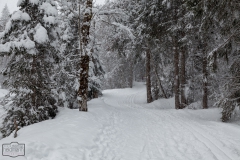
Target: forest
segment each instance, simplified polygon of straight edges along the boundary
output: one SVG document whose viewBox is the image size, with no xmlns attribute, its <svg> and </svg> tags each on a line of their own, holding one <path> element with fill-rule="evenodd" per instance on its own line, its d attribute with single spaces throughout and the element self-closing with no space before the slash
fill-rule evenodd
<svg viewBox="0 0 240 160">
<path fill-rule="evenodd" d="M 5 5 L 0 22 L 0 39 L 1 75 L 2 87 L 10 91 L 1 101 L 1 105 L 5 107 L 6 113 L 1 126 L 1 132 L 4 138 L 14 132 L 17 138 L 17 132 L 20 128 L 53 118 L 58 114 L 59 108 L 64 107 L 81 111 L 88 112 L 88 101 L 102 96 L 102 91 L 107 89 L 126 88 L 132 88 L 135 82 L 145 82 L 147 104 L 159 99 L 167 99 L 174 98 L 175 110 L 221 108 L 221 122 L 233 121 L 240 118 L 240 4 L 239 0 L 116 0 L 107 0 L 104 5 L 95 5 L 93 0 L 18 0 L 19 10 L 11 14 Z"/>
</svg>

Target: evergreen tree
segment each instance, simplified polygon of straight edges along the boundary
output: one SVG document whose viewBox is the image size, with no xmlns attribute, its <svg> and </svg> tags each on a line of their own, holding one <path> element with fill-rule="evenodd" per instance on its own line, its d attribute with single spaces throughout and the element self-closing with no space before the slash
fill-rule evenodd
<svg viewBox="0 0 240 160">
<path fill-rule="evenodd" d="M 55 65 L 59 60 L 57 47 L 59 49 L 58 34 L 58 21 L 57 17 L 58 13 L 57 8 L 57 4 L 52 0 L 40 0 L 36 1 L 19 0 L 18 3 L 20 10 L 14 13 L 11 17 L 1 38 L 3 43 L 0 47 L 0 52 L 4 52 L 5 57 L 9 55 L 10 59 L 3 73 L 9 78 L 4 82 L 10 91 L 8 95 L 5 99 L 10 98 L 13 102 L 8 105 L 6 118 L 5 116 L 1 130 L 4 137 L 9 135 L 14 130 L 20 129 L 25 126 L 55 117 L 57 112 L 57 107 L 55 104 L 57 100 L 54 97 L 53 91 L 55 84 L 52 76 L 54 72 Z"/>
<path fill-rule="evenodd" d="M 216 99 L 217 101 L 215 105 L 222 108 L 222 121 L 225 122 L 229 120 L 240 116 L 240 103 L 239 99 L 240 95 L 239 89 L 240 90 L 239 84 L 240 78 L 240 56 L 239 58 L 240 52 L 240 47 L 239 43 L 240 41 L 239 37 L 240 33 L 240 24 L 239 13 L 240 5 L 237 0 L 230 1 L 226 1 L 220 0 L 222 1 L 218 1 L 217 6 L 218 6 L 214 12 L 215 19 L 214 23 L 219 27 L 215 31 L 217 35 L 215 39 L 216 43 L 215 47 L 212 52 L 210 52 L 209 56 L 211 60 L 211 66 L 213 70 L 217 72 L 218 80 L 214 83 L 218 83 L 218 90 L 214 90 L 217 94 Z"/>
<path fill-rule="evenodd" d="M 59 104 L 61 106 L 66 106 L 70 108 L 79 108 L 79 105 L 77 97 L 79 88 L 79 75 L 81 71 L 81 57 L 83 50 L 85 53 L 85 48 L 82 43 L 82 35 L 81 31 L 82 27 L 84 11 L 86 9 L 85 2 L 79 1 L 61 1 L 60 5 L 61 5 L 62 18 L 64 22 L 62 26 L 63 33 L 62 38 L 62 43 L 64 47 L 62 49 L 62 58 L 63 56 L 61 68 L 57 76 L 58 78 L 58 87 L 60 95 L 60 99 Z M 94 27 L 89 28 L 89 33 L 92 37 L 89 41 L 89 45 L 87 46 L 91 52 L 89 56 L 88 86 L 87 100 L 89 100 L 98 97 L 98 94 L 101 94 L 101 78 L 104 72 L 100 63 L 98 55 L 98 48 L 96 45 L 96 37 L 95 32 L 96 34 L 95 24 L 92 19 L 89 23 Z"/>
<path fill-rule="evenodd" d="M 10 12 L 8 8 L 7 4 L 6 4 L 3 9 L 1 13 L 0 24 L 0 26 L 1 24 L 4 28 L 7 22 L 10 18 Z"/>
<path fill-rule="evenodd" d="M 71 12 L 74 11 L 77 13 L 78 9 L 78 2 L 74 1 L 69 1 L 67 4 L 66 1 L 60 1 L 62 2 L 58 4 L 61 6 L 61 13 L 62 11 L 61 18 L 63 19 L 63 23 L 61 27 L 62 31 L 62 35 L 61 38 L 62 42 L 62 47 L 61 52 L 62 58 L 61 64 L 59 68 L 59 71 L 56 76 L 58 88 L 59 98 L 58 106 L 64 106 L 70 108 L 78 108 L 77 93 L 78 88 L 79 84 L 78 79 L 79 79 L 80 65 L 79 42 L 80 42 L 79 38 L 79 34 L 75 34 L 79 32 L 79 23 L 78 19 L 79 19 L 78 15 L 75 15 Z"/>
</svg>

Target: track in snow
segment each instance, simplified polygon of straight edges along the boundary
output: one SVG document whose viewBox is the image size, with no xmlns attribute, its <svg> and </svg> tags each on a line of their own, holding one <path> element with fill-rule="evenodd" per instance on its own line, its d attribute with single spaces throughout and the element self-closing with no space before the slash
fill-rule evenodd
<svg viewBox="0 0 240 160">
<path fill-rule="evenodd" d="M 11 136 L 4 139 L 0 140 L 1 144 L 15 141 L 26 144 L 26 157 L 17 157 L 16 160 L 80 160 L 176 160 L 240 160 L 240 127 L 233 124 L 227 124 L 219 122 L 218 109 L 200 110 L 177 110 L 173 109 L 174 103 L 173 99 L 167 100 L 160 100 L 146 105 L 146 91 L 144 83 L 135 83 L 134 89 L 123 89 L 107 90 L 103 92 L 103 97 L 93 100 L 89 102 L 89 112 L 85 113 L 63 108 L 55 119 L 46 121 L 23 128 L 19 132 L 19 136 L 15 139 Z M 0 160 L 6 160 L 9 158 L 0 156 Z"/>
<path fill-rule="evenodd" d="M 118 113 L 116 118 L 124 121 L 117 125 L 119 131 L 124 131 L 124 134 L 118 135 L 117 139 L 122 139 L 126 145 L 119 144 L 123 147 L 118 148 L 120 157 L 124 160 L 131 160 L 136 159 L 141 160 L 158 160 L 162 159 L 165 160 L 169 159 L 184 160 L 198 160 L 196 159 L 203 160 L 207 159 L 210 160 L 240 160 L 240 130 L 238 130 L 239 135 L 235 135 L 235 137 L 229 137 L 223 133 L 218 135 L 219 130 L 212 130 L 212 121 L 209 126 L 207 121 L 196 119 L 191 119 L 192 117 L 185 110 L 181 111 L 177 111 L 174 109 L 152 109 L 157 107 L 152 104 L 146 104 L 145 86 L 136 82 L 134 89 L 117 90 L 113 91 L 109 90 L 104 92 L 104 102 L 119 112 Z M 216 122 L 214 128 L 228 127 L 225 129 L 232 129 L 221 122 Z M 119 145 L 112 142 L 112 146 Z M 232 140 L 233 143 L 229 142 Z"/>
</svg>

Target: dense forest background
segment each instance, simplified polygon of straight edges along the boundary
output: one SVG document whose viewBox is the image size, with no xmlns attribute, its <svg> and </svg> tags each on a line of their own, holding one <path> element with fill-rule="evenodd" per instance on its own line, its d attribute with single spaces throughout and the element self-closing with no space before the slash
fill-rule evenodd
<svg viewBox="0 0 240 160">
<path fill-rule="evenodd" d="M 9 18 L 9 13 L 3 14 L 0 22 L 4 22 L 5 29 L 0 34 L 0 46 L 2 74 L 4 81 L 2 86 L 9 89 L 11 93 L 1 102 L 9 111 L 3 122 L 2 134 L 7 137 L 12 131 L 25 126 L 55 117 L 58 107 L 79 108 L 80 111 L 87 111 L 87 101 L 98 97 L 103 89 L 107 89 L 133 87 L 133 81 L 141 81 L 146 82 L 147 102 L 150 103 L 157 99 L 175 97 L 175 109 L 191 108 L 196 109 L 201 108 L 222 107 L 222 121 L 225 122 L 239 117 L 240 103 L 240 6 L 239 0 L 154 0 L 150 1 L 142 0 L 120 0 L 106 1 L 105 5 L 101 6 L 94 5 L 92 0 L 57 0 L 19 0 L 18 5 L 21 10 L 14 12 Z"/>
</svg>

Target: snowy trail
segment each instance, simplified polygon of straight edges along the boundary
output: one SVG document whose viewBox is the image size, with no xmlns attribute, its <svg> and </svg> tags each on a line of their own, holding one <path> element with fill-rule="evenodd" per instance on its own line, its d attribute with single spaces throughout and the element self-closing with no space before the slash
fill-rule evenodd
<svg viewBox="0 0 240 160">
<path fill-rule="evenodd" d="M 19 136 L 15 139 L 11 136 L 4 139 L 0 140 L 1 144 L 16 141 L 26 144 L 26 157 L 16 157 L 15 159 L 40 160 L 240 160 L 240 128 L 238 125 L 221 123 L 219 119 L 219 109 L 199 110 L 177 110 L 173 109 L 174 104 L 173 99 L 156 101 L 150 104 L 146 104 L 146 93 L 145 86 L 141 83 L 135 83 L 134 89 L 125 89 L 107 90 L 103 92 L 103 97 L 93 100 L 89 104 L 89 113 L 78 112 L 77 110 L 61 109 L 59 115 L 54 119 L 26 127 L 19 131 Z M 0 160 L 6 160 L 11 158 L 0 156 Z"/>
</svg>

